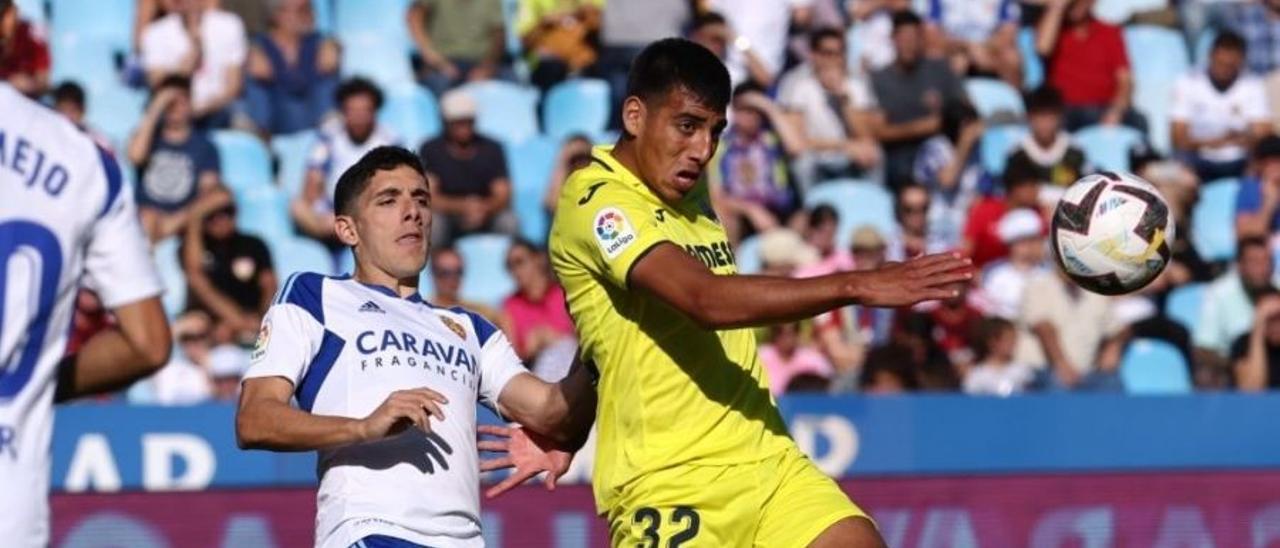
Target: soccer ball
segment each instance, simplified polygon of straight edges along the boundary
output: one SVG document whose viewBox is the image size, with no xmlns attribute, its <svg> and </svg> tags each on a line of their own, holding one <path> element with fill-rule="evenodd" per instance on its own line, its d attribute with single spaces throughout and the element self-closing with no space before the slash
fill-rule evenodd
<svg viewBox="0 0 1280 548">
<path fill-rule="evenodd" d="M 1112 172 L 1102 172 L 1080 179 L 1068 188 L 1057 206 L 1052 221 L 1051 244 L 1057 264 L 1075 283 L 1086 290 L 1105 295 L 1119 295 L 1140 289 L 1156 278 L 1168 264 L 1171 255 L 1170 244 L 1175 234 L 1174 222 L 1167 202 L 1152 184 L 1132 174 Z"/>
</svg>

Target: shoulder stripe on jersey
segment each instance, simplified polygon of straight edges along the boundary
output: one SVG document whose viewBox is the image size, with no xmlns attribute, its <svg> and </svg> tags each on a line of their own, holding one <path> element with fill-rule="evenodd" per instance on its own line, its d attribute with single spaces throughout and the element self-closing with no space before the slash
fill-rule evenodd
<svg viewBox="0 0 1280 548">
<path fill-rule="evenodd" d="M 485 318 L 479 314 L 460 307 L 454 307 L 449 309 L 453 312 L 466 315 L 470 320 L 476 333 L 479 345 L 483 347 L 492 336 L 497 332 L 497 328 Z"/>
<path fill-rule="evenodd" d="M 123 185 L 121 171 L 116 161 L 109 152 L 100 146 L 95 144 L 103 170 L 107 180 L 107 193 L 103 208 L 99 214 L 99 218 L 105 216 L 111 209 L 120 193 Z"/>
<path fill-rule="evenodd" d="M 591 157 L 591 161 L 599 165 L 607 171 L 613 173 L 614 171 L 607 163 L 593 155 Z"/>
<path fill-rule="evenodd" d="M 292 284 L 287 290 L 284 302 L 296 305 L 302 308 L 312 315 L 320 324 L 324 326 L 324 314 L 322 300 L 322 290 L 325 277 L 319 274 L 308 272 L 300 272 L 294 276 Z"/>
<path fill-rule="evenodd" d="M 295 272 L 287 278 L 284 284 L 282 284 L 274 302 L 276 304 L 283 304 L 286 298 L 294 280 L 298 275 L 300 273 Z"/>
<path fill-rule="evenodd" d="M 345 345 L 345 341 L 331 331 L 326 329 L 318 351 L 300 382 L 296 392 L 296 397 L 301 408 L 309 412 L 312 410 L 319 390 L 327 377 Z"/>
</svg>

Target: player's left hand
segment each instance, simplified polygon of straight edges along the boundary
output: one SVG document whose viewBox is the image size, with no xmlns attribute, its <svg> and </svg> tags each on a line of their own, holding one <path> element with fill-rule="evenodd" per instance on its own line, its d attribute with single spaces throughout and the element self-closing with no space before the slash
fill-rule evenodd
<svg viewBox="0 0 1280 548">
<path fill-rule="evenodd" d="M 487 490 L 485 494 L 487 498 L 493 498 L 521 484 L 545 470 L 546 474 L 543 482 L 548 491 L 555 489 L 557 479 L 567 471 L 572 461 L 572 453 L 557 449 L 553 442 L 535 433 L 519 427 L 488 425 L 479 425 L 476 430 L 481 434 L 486 434 L 499 437 L 499 439 L 479 440 L 477 446 L 479 450 L 506 453 L 506 456 L 485 460 L 480 463 L 480 471 L 487 471 L 514 468 L 511 474 L 501 482 Z"/>
</svg>

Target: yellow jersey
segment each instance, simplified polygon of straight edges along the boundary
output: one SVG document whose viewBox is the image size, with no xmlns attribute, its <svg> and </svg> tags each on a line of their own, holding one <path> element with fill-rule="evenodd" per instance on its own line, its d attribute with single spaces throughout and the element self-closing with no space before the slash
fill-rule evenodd
<svg viewBox="0 0 1280 548">
<path fill-rule="evenodd" d="M 761 461 L 794 445 L 770 395 L 752 329 L 709 331 L 649 294 L 628 287 L 628 274 L 633 265 L 658 243 L 670 242 L 689 252 L 718 275 L 737 274 L 733 252 L 711 206 L 705 185 L 701 185 L 676 206 L 664 202 L 611 155 L 611 147 L 595 147 L 591 165 L 573 173 L 564 184 L 550 232 L 548 248 L 553 267 L 564 289 L 584 357 L 593 361 L 600 372 L 596 454 L 593 483 L 597 506 L 603 513 L 615 503 L 622 488 L 650 473 L 684 465 L 721 465 Z"/>
</svg>

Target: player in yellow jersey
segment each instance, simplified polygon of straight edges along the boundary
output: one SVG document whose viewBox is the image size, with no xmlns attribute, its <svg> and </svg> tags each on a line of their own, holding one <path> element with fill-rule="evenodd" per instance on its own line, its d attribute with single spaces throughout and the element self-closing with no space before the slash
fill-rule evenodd
<svg viewBox="0 0 1280 548">
<path fill-rule="evenodd" d="M 955 296 L 955 285 L 973 277 L 969 262 L 951 254 L 922 257 L 876 271 L 838 274 L 805 280 L 737 275 L 733 252 L 712 209 L 702 174 L 724 127 L 730 88 L 727 70 L 711 52 L 687 40 L 669 39 L 652 43 L 634 60 L 622 113 L 624 133 L 615 146 L 594 149 L 591 166 L 573 173 L 563 188 L 550 235 L 551 262 L 565 290 L 584 356 L 599 367 L 598 442 L 593 483 L 598 509 L 607 518 L 614 547 L 883 546 L 882 540 L 868 517 L 796 448 L 770 396 L 751 327 L 794 320 L 846 305 L 895 306 Z"/>
</svg>

